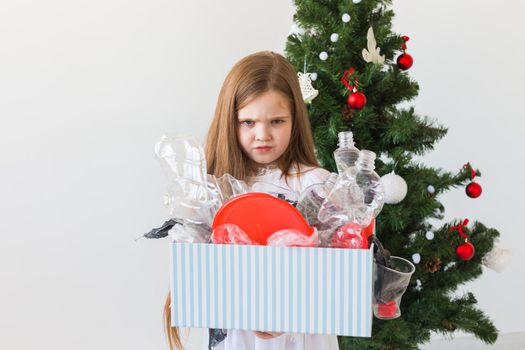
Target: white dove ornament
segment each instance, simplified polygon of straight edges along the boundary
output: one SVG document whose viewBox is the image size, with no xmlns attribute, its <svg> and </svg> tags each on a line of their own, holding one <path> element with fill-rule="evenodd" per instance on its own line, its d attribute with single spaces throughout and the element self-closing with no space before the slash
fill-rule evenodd
<svg viewBox="0 0 525 350">
<path fill-rule="evenodd" d="M 377 64 L 384 64 L 385 59 L 385 55 L 380 55 L 380 49 L 377 45 L 372 26 L 370 27 L 367 33 L 367 46 L 368 50 L 363 48 L 362 55 L 366 62 L 371 62 Z"/>
</svg>

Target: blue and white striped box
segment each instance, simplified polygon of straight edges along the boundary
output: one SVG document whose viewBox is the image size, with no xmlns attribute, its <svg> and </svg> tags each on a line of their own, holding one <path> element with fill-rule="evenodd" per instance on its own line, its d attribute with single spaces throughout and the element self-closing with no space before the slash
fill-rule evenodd
<svg viewBox="0 0 525 350">
<path fill-rule="evenodd" d="M 294 333 L 307 333 L 370 337 L 372 325 L 372 250 L 317 248 L 171 243 L 171 268 L 172 326 L 186 327 L 255 330 Z"/>
</svg>

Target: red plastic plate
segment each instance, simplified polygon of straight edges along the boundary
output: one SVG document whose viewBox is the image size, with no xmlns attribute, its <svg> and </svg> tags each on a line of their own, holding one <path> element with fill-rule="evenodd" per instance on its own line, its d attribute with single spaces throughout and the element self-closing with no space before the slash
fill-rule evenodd
<svg viewBox="0 0 525 350">
<path fill-rule="evenodd" d="M 308 236 L 312 234 L 314 230 L 295 207 L 286 201 L 265 193 L 260 193 L 254 192 L 237 196 L 225 203 L 218 211 L 215 217 L 212 226 L 212 230 L 223 224 L 232 224 L 236 225 L 248 235 L 253 240 L 262 245 L 266 245 L 269 236 L 278 231 L 286 229 L 290 229 L 298 231 Z"/>
</svg>

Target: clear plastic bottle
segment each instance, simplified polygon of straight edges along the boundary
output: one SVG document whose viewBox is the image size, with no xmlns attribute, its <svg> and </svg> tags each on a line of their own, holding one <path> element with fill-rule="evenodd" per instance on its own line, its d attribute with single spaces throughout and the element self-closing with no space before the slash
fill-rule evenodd
<svg viewBox="0 0 525 350">
<path fill-rule="evenodd" d="M 339 139 L 338 146 L 339 146 L 334 152 L 334 157 L 339 174 L 341 174 L 347 169 L 354 166 L 359 156 L 360 151 L 355 147 L 353 137 L 353 133 L 350 131 L 345 131 L 338 134 Z"/>
<path fill-rule="evenodd" d="M 374 218 L 378 215 L 382 208 L 384 203 L 384 189 L 379 176 L 374 170 L 375 168 L 375 163 L 376 155 L 374 152 L 367 150 L 362 150 L 354 168 L 348 171 L 353 172 L 358 186 L 362 189 L 364 196 L 364 204 L 373 212 Z"/>
<path fill-rule="evenodd" d="M 207 183 L 206 163 L 203 150 L 194 137 L 183 135 L 164 135 L 160 141 L 155 145 L 155 152 L 169 180 L 168 187 L 168 194 L 166 198 L 166 203 L 170 210 L 171 217 L 190 221 L 196 223 L 202 222 L 203 207 L 204 208 L 210 205 L 210 198 Z"/>
</svg>

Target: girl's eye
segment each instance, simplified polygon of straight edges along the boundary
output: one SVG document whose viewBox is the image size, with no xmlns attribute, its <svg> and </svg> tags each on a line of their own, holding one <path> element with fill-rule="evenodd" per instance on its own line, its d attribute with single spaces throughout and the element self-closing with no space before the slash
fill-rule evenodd
<svg viewBox="0 0 525 350">
<path fill-rule="evenodd" d="M 278 120 L 274 120 L 273 119 L 272 124 L 281 124 L 285 122 L 285 120 L 277 119 Z"/>
<path fill-rule="evenodd" d="M 250 126 L 254 125 L 254 122 L 250 120 L 244 120 L 246 121 L 241 121 L 240 123 L 241 125 Z"/>
</svg>

